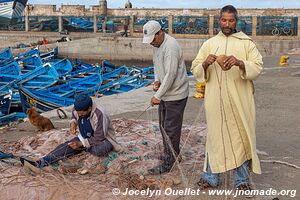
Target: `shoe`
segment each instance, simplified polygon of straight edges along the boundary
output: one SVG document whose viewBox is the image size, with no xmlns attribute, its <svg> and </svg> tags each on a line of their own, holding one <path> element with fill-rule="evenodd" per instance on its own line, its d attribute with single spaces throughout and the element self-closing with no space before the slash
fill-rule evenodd
<svg viewBox="0 0 300 200">
<path fill-rule="evenodd" d="M 27 159 L 23 157 L 20 157 L 20 161 L 22 166 L 24 166 L 25 162 L 29 163 L 30 164 L 35 167 L 39 168 L 39 161 L 34 161 Z"/>
<path fill-rule="evenodd" d="M 242 184 L 238 186 L 237 189 L 238 190 L 248 191 L 249 189 L 251 192 L 252 188 L 250 184 Z"/>
<path fill-rule="evenodd" d="M 39 167 L 39 162 L 37 161 L 38 162 L 30 160 L 29 160 L 23 157 L 20 157 L 20 160 L 21 164 L 24 168 L 26 170 L 31 173 L 35 174 L 39 174 L 41 173 L 41 169 Z"/>
<path fill-rule="evenodd" d="M 196 183 L 200 188 L 201 190 L 209 188 L 214 188 L 214 186 L 212 186 L 208 183 L 209 182 L 205 180 L 201 177 L 199 181 Z"/>
<path fill-rule="evenodd" d="M 246 198 L 250 198 L 254 197 L 254 196 L 251 191 L 252 191 L 252 188 L 250 184 L 242 184 L 238 186 L 237 189 L 238 190 L 243 192 L 239 192 L 240 195 L 246 197 Z"/>
<path fill-rule="evenodd" d="M 164 163 L 160 165 L 159 165 L 148 170 L 149 174 L 154 175 L 159 175 L 170 171 L 172 167 L 172 165 L 170 164 Z"/>
</svg>

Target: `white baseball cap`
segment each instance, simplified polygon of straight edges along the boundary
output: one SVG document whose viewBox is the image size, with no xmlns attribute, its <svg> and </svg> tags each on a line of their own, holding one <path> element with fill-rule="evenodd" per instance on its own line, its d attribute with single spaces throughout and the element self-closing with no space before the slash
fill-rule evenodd
<svg viewBox="0 0 300 200">
<path fill-rule="evenodd" d="M 159 24 L 160 23 L 154 20 L 151 20 L 147 22 L 143 27 L 143 35 L 144 33 L 143 42 L 144 43 L 150 44 L 154 39 L 156 33 L 161 29 L 161 25 Z"/>
</svg>

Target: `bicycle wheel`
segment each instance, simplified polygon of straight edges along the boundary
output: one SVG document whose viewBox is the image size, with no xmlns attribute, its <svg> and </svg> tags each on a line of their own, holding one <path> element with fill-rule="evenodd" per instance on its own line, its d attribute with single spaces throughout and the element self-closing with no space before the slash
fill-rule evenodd
<svg viewBox="0 0 300 200">
<path fill-rule="evenodd" d="M 279 36 L 280 32 L 278 28 L 274 28 L 272 31 L 272 35 L 275 36 Z"/>
<path fill-rule="evenodd" d="M 284 27 L 283 29 L 283 33 L 286 35 L 291 35 L 292 33 L 291 29 L 287 27 Z"/>
</svg>

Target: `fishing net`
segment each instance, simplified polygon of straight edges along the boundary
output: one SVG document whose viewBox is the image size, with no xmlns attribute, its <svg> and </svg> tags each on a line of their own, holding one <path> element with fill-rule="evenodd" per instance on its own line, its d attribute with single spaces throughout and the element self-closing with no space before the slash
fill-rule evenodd
<svg viewBox="0 0 300 200">
<path fill-rule="evenodd" d="M 142 120 L 114 119 L 112 122 L 116 132 L 116 136 L 117 140 L 123 147 L 122 151 L 109 153 L 107 157 L 97 157 L 85 152 L 54 164 L 52 166 L 44 168 L 40 174 L 34 174 L 21 167 L 19 162 L 13 159 L 2 162 L 0 167 L 1 173 L 0 178 L 1 186 L 5 192 L 4 196 L 17 199 L 80 199 L 84 198 L 93 199 L 106 198 L 111 199 L 112 193 L 111 192 L 112 188 L 118 188 L 124 192 L 126 188 L 139 190 L 148 189 L 161 189 L 169 187 L 187 187 L 188 184 L 194 184 L 194 180 L 190 183 L 187 177 L 193 177 L 198 176 L 202 168 L 202 163 L 204 159 L 204 145 L 207 128 L 204 124 L 196 126 L 183 126 L 181 140 L 182 150 L 181 148 L 182 159 L 181 163 L 174 166 L 171 172 L 161 176 L 152 176 L 146 171 L 160 163 L 159 157 L 163 151 L 163 146 L 161 134 L 157 123 L 150 121 Z M 42 157 L 52 150 L 58 145 L 73 138 L 68 129 L 57 129 L 35 135 L 35 137 L 25 137 L 16 142 L 2 142 L 5 151 L 35 159 Z M 21 191 L 28 191 L 25 194 Z"/>
</svg>

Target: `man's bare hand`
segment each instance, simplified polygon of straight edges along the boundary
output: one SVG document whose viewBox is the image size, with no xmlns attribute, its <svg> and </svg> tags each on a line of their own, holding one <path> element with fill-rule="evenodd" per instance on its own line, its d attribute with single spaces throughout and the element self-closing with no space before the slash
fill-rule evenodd
<svg viewBox="0 0 300 200">
<path fill-rule="evenodd" d="M 202 64 L 202 65 L 205 70 L 216 61 L 217 57 L 216 55 L 210 54 Z"/>
<path fill-rule="evenodd" d="M 235 65 L 236 66 L 240 66 L 238 67 L 243 68 L 244 66 L 244 62 L 231 55 L 232 56 L 228 56 L 224 61 L 224 70 L 226 71 L 230 69 L 231 69 L 231 67 Z"/>
<path fill-rule="evenodd" d="M 152 97 L 150 102 L 151 106 L 158 105 L 160 104 L 160 100 L 159 100 L 153 96 L 154 97 Z"/>
<path fill-rule="evenodd" d="M 70 126 L 70 133 L 73 135 L 77 135 L 78 131 L 77 130 L 77 123 L 73 122 L 72 122 Z"/>
<path fill-rule="evenodd" d="M 155 81 L 153 84 L 153 89 L 155 92 L 158 91 L 158 90 L 160 86 L 160 82 L 159 81 Z"/>
<path fill-rule="evenodd" d="M 75 150 L 81 147 L 82 147 L 82 143 L 79 141 L 75 141 L 73 142 L 69 142 L 68 145 L 69 146 L 73 149 Z"/>
</svg>

